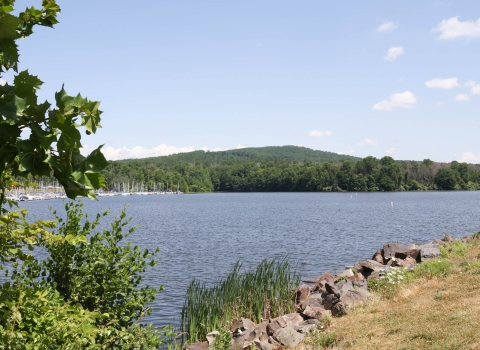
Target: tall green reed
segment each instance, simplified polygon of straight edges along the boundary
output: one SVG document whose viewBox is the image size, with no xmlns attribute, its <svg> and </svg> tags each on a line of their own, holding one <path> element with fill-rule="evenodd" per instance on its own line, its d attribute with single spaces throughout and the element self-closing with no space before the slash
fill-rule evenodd
<svg viewBox="0 0 480 350">
<path fill-rule="evenodd" d="M 186 335 L 185 340 L 190 343 L 203 340 L 206 334 L 214 330 L 228 329 L 233 320 L 242 317 L 249 318 L 258 324 L 263 320 L 289 313 L 295 310 L 294 292 L 300 281 L 300 275 L 293 270 L 287 259 L 275 259 L 270 261 L 264 260 L 253 270 L 241 272 L 241 263 L 237 262 L 229 275 L 223 280 L 218 283 L 209 285 L 196 280 L 192 281 L 187 291 L 181 317 L 181 330 Z"/>
</svg>

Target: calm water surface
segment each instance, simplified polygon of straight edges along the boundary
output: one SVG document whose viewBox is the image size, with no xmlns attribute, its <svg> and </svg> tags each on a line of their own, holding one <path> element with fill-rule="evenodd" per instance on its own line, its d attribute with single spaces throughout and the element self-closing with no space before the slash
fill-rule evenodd
<svg viewBox="0 0 480 350">
<path fill-rule="evenodd" d="M 145 282 L 152 286 L 164 285 L 166 290 L 159 294 L 153 306 L 154 312 L 148 320 L 159 326 L 178 320 L 187 286 L 193 278 L 214 283 L 231 270 L 236 261 L 241 260 L 246 268 L 255 267 L 262 259 L 288 256 L 292 262 L 297 262 L 302 276 L 309 277 L 320 275 L 327 270 L 340 271 L 347 265 L 369 257 L 385 243 L 395 241 L 403 243 L 422 243 L 443 236 L 446 231 L 456 238 L 480 230 L 480 192 L 430 192 L 406 193 L 251 193 L 245 194 L 217 193 L 213 194 L 113 197 L 103 197 L 97 202 L 83 199 L 86 212 L 91 214 L 108 209 L 116 215 L 128 204 L 127 214 L 133 217 L 133 224 L 141 227 L 131 235 L 131 241 L 143 247 L 150 248 L 161 247 L 160 263 L 145 275 Z M 61 210 L 63 205 L 60 200 L 21 202 L 20 207 L 29 208 L 29 219 L 52 218 L 48 207 Z"/>
</svg>

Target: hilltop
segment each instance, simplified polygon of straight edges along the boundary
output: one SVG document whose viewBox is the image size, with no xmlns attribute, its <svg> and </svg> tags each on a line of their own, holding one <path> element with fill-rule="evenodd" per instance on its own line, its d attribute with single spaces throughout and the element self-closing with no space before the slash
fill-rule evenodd
<svg viewBox="0 0 480 350">
<path fill-rule="evenodd" d="M 122 160 L 118 162 L 132 162 L 130 161 L 140 162 L 144 164 L 169 165 L 181 163 L 205 165 L 205 166 L 212 165 L 230 164 L 234 162 L 245 161 L 261 162 L 264 161 L 279 161 L 301 162 L 305 161 L 318 162 L 336 162 L 344 160 L 360 160 L 361 158 L 329 152 L 321 151 L 299 146 L 278 146 L 254 147 L 221 151 L 205 151 L 201 150 L 185 153 L 181 153 L 172 155 L 146 158 Z"/>
</svg>

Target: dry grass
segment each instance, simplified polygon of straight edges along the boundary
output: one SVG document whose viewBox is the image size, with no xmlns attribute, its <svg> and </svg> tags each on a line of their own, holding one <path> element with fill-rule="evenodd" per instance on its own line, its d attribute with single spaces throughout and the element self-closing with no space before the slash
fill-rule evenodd
<svg viewBox="0 0 480 350">
<path fill-rule="evenodd" d="M 452 252 L 445 252 L 445 259 L 453 263 L 453 269 L 447 277 L 437 277 L 427 273 L 415 276 L 412 281 L 404 283 L 393 295 L 388 296 L 377 294 L 368 304 L 351 311 L 345 317 L 333 319 L 330 327 L 324 332 L 320 332 L 309 336 L 301 346 L 304 349 L 320 349 L 324 348 L 339 349 L 449 349 L 480 349 L 480 242 L 476 240 L 462 246 L 457 245 Z"/>
</svg>

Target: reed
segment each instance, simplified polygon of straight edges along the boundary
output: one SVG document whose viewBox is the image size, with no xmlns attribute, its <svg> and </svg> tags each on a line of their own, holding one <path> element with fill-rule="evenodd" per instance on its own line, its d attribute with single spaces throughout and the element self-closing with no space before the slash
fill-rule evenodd
<svg viewBox="0 0 480 350">
<path fill-rule="evenodd" d="M 189 343 L 203 340 L 206 334 L 214 330 L 228 329 L 233 320 L 242 317 L 248 318 L 257 323 L 268 318 L 272 318 L 295 311 L 294 292 L 300 281 L 300 276 L 292 267 L 287 259 L 275 259 L 270 261 L 264 260 L 253 270 L 241 272 L 241 263 L 237 262 L 232 270 L 225 279 L 217 283 L 209 285 L 196 280 L 192 281 L 187 291 L 185 302 L 182 309 L 181 324 L 182 331 L 186 335 L 185 340 Z"/>
</svg>

